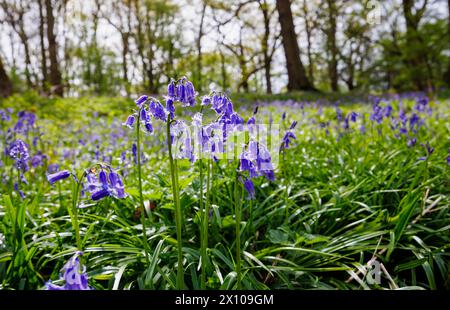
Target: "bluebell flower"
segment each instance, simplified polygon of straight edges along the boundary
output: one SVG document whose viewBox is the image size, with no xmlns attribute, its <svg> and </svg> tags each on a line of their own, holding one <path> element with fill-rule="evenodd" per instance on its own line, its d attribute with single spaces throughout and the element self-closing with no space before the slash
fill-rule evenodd
<svg viewBox="0 0 450 310">
<path fill-rule="evenodd" d="M 56 173 L 59 169 L 59 165 L 54 163 L 50 164 L 48 166 L 48 172 L 51 173 Z"/>
<path fill-rule="evenodd" d="M 110 192 L 109 192 L 108 188 L 100 188 L 98 189 L 92 193 L 91 198 L 93 201 L 97 201 L 109 196 L 110 196 Z"/>
<path fill-rule="evenodd" d="M 70 177 L 71 173 L 71 172 L 67 170 L 63 170 L 52 174 L 48 174 L 47 176 L 47 180 L 48 180 L 50 184 L 54 184 L 56 182 L 67 178 Z"/>
<path fill-rule="evenodd" d="M 147 120 L 144 124 L 145 128 L 148 133 L 153 133 L 153 128 L 152 124 L 150 120 Z"/>
<path fill-rule="evenodd" d="M 174 80 L 172 79 L 168 85 L 167 89 L 167 93 L 168 97 L 172 99 L 176 97 L 176 89 Z"/>
<path fill-rule="evenodd" d="M 252 183 L 251 179 L 246 179 L 244 182 L 244 189 L 247 191 L 248 195 L 248 199 L 255 199 L 255 190 L 253 182 Z"/>
<path fill-rule="evenodd" d="M 65 282 L 64 286 L 59 286 L 54 284 L 50 281 L 46 283 L 46 290 L 89 290 L 91 289 L 88 284 L 88 278 L 85 266 L 81 265 L 79 258 L 83 253 L 79 251 L 73 256 L 69 260 L 62 269 L 63 273 L 61 280 L 64 280 Z"/>
<path fill-rule="evenodd" d="M 20 111 L 18 114 L 18 119 L 16 125 L 14 126 L 14 130 L 16 133 L 20 133 L 27 134 L 33 127 L 35 123 L 36 117 L 37 116 L 33 113 L 25 111 Z"/>
<path fill-rule="evenodd" d="M 285 149 L 289 148 L 289 144 L 291 143 L 291 140 L 295 140 L 296 138 L 295 134 L 290 131 L 287 131 L 282 140 L 282 144 Z"/>
<path fill-rule="evenodd" d="M 125 123 L 122 124 L 130 128 L 133 128 L 133 125 L 135 121 L 135 117 L 134 115 L 130 115 L 130 117 L 129 115 Z"/>
<path fill-rule="evenodd" d="M 350 116 L 350 120 L 353 122 L 356 122 L 357 118 L 359 115 L 359 114 L 355 112 L 351 112 Z"/>
<path fill-rule="evenodd" d="M 143 95 L 141 96 L 137 99 L 135 101 L 136 104 L 139 108 L 147 101 L 148 97 L 147 95 Z"/>
<path fill-rule="evenodd" d="M 32 157 L 30 162 L 31 162 L 32 167 L 35 168 L 44 164 L 44 160 L 47 159 L 47 156 L 43 154 L 39 151 L 37 154 Z"/>
<path fill-rule="evenodd" d="M 205 96 L 202 98 L 201 105 L 203 106 L 207 106 L 211 104 L 211 97 L 207 96 Z"/>
<path fill-rule="evenodd" d="M 170 118 L 173 119 L 174 117 L 175 108 L 174 105 L 174 101 L 173 97 L 167 97 L 166 100 L 166 109 L 169 113 L 170 114 Z"/>
<path fill-rule="evenodd" d="M 28 147 L 22 140 L 18 139 L 11 144 L 11 145 L 9 149 L 9 156 L 15 160 L 15 164 L 16 168 L 23 171 L 27 171 L 28 169 L 28 160 L 30 156 L 29 154 Z"/>
<path fill-rule="evenodd" d="M 0 109 L 0 119 L 3 121 L 9 121 L 11 118 L 11 113 L 7 110 L 9 109 Z"/>
<path fill-rule="evenodd" d="M 134 142 L 132 145 L 132 151 L 134 163 L 137 164 L 137 146 Z"/>
<path fill-rule="evenodd" d="M 166 112 L 163 106 L 159 101 L 155 100 L 152 99 L 149 105 L 149 111 L 155 119 L 159 119 L 163 121 L 166 121 Z"/>
</svg>

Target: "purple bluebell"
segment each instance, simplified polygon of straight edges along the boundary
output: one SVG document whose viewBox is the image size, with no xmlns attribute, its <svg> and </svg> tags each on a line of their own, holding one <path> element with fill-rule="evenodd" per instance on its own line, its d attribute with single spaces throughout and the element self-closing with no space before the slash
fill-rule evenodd
<svg viewBox="0 0 450 310">
<path fill-rule="evenodd" d="M 147 101 L 148 97 L 147 95 L 143 95 L 141 96 L 137 99 L 135 101 L 136 104 L 139 108 Z"/>
<path fill-rule="evenodd" d="M 134 142 L 132 145 L 132 152 L 134 163 L 137 164 L 137 146 Z"/>
<path fill-rule="evenodd" d="M 149 111 L 155 119 L 159 119 L 163 121 L 166 121 L 166 114 L 165 110 L 163 106 L 159 101 L 155 100 L 152 99 L 149 105 Z"/>
<path fill-rule="evenodd" d="M 295 140 L 296 138 L 295 134 L 290 131 L 287 131 L 284 136 L 282 140 L 282 148 L 286 149 L 289 148 L 289 144 L 291 143 L 291 140 Z"/>
<path fill-rule="evenodd" d="M 134 115 L 130 115 L 130 117 L 129 115 L 125 123 L 123 123 L 123 125 L 129 127 L 129 128 L 133 128 L 133 125 L 135 121 L 135 117 Z"/>
<path fill-rule="evenodd" d="M 36 115 L 33 113 L 25 111 L 20 111 L 18 114 L 18 119 L 16 124 L 14 127 L 14 131 L 17 133 L 21 133 L 25 134 L 29 132 L 34 126 L 36 118 Z"/>
<path fill-rule="evenodd" d="M 176 88 L 174 80 L 171 80 L 168 85 L 167 89 L 167 93 L 168 97 L 172 99 L 176 97 Z"/>
<path fill-rule="evenodd" d="M 73 256 L 69 260 L 62 269 L 63 273 L 61 280 L 65 280 L 65 284 L 63 286 L 59 286 L 54 284 L 50 281 L 45 284 L 47 290 L 89 290 L 91 289 L 88 284 L 88 278 L 85 266 L 81 265 L 79 258 L 83 253 L 79 251 Z"/>
<path fill-rule="evenodd" d="M 145 128 L 148 133 L 153 133 L 153 128 L 152 124 L 150 120 L 147 120 L 144 124 Z"/>
<path fill-rule="evenodd" d="M 248 199 L 255 199 L 255 190 L 253 182 L 252 183 L 251 179 L 246 179 L 244 182 L 244 189 L 247 191 L 248 195 Z"/>
<path fill-rule="evenodd" d="M 351 112 L 350 116 L 350 120 L 353 122 L 356 122 L 357 118 L 359 115 L 359 114 L 355 112 Z"/>
<path fill-rule="evenodd" d="M 93 201 L 97 201 L 109 196 L 110 196 L 110 192 L 109 191 L 107 188 L 100 188 L 92 193 L 91 198 Z"/>
<path fill-rule="evenodd" d="M 32 157 L 30 162 L 32 167 L 35 168 L 44 164 L 44 160 L 48 159 L 47 158 L 47 156 L 43 154 L 40 151 Z"/>
<path fill-rule="evenodd" d="M 167 97 L 166 100 L 166 109 L 169 113 L 170 114 L 170 118 L 173 119 L 174 117 L 175 108 L 174 105 L 174 101 L 173 97 Z"/>
<path fill-rule="evenodd" d="M 121 199 L 126 197 L 126 195 L 124 190 L 124 186 L 120 176 L 116 172 L 112 171 L 111 171 L 108 176 L 111 187 L 111 192 L 114 197 Z"/>
<path fill-rule="evenodd" d="M 196 95 L 194 87 L 191 81 L 186 81 L 185 88 L 186 86 L 186 94 L 187 104 L 190 106 L 194 106 L 195 104 L 195 99 Z"/>
<path fill-rule="evenodd" d="M 48 166 L 48 172 L 51 173 L 56 173 L 59 169 L 59 165 L 54 163 L 50 164 Z"/>
<path fill-rule="evenodd" d="M 9 149 L 9 156 L 15 160 L 15 164 L 16 168 L 23 171 L 27 171 L 28 169 L 28 160 L 30 156 L 29 154 L 28 147 L 22 140 L 18 139 L 11 144 L 11 145 Z"/>
<path fill-rule="evenodd" d="M 71 173 L 71 172 L 67 170 L 63 170 L 52 174 L 48 174 L 47 176 L 47 180 L 48 180 L 50 184 L 54 184 L 56 182 L 60 180 L 66 179 L 66 178 L 70 177 Z"/>
<path fill-rule="evenodd" d="M 413 137 L 413 138 L 408 139 L 407 142 L 407 146 L 410 147 L 414 146 L 417 142 L 417 139 Z"/>
<path fill-rule="evenodd" d="M 211 97 L 207 96 L 205 96 L 202 98 L 201 105 L 203 106 L 207 106 L 211 104 Z"/>
</svg>

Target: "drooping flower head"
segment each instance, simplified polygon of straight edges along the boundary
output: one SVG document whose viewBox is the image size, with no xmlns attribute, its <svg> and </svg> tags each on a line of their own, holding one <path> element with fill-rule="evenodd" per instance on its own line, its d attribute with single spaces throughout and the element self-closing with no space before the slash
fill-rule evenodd
<svg viewBox="0 0 450 310">
<path fill-rule="evenodd" d="M 80 263 L 80 257 L 84 253 L 80 251 L 77 251 L 74 256 L 71 257 L 62 269 L 62 276 L 60 276 L 60 279 L 65 281 L 65 283 L 62 287 L 54 284 L 50 281 L 45 284 L 47 290 L 89 290 L 91 289 L 88 284 L 88 277 L 86 271 L 86 267 Z"/>
<path fill-rule="evenodd" d="M 48 174 L 47 177 L 48 182 L 53 185 L 56 182 L 67 178 L 70 177 L 71 173 L 71 172 L 67 170 L 63 170 L 52 174 Z"/>
<path fill-rule="evenodd" d="M 84 184 L 84 190 L 91 193 L 91 198 L 93 201 L 97 201 L 107 197 L 114 197 L 118 199 L 122 199 L 127 197 L 122 179 L 120 175 L 109 166 L 104 165 L 100 165 L 99 171 L 95 168 L 89 169 L 86 173 L 86 181 Z"/>
<path fill-rule="evenodd" d="M 27 171 L 28 169 L 28 160 L 30 156 L 29 153 L 28 147 L 26 143 L 19 139 L 16 139 L 11 145 L 9 151 L 9 156 L 15 160 L 15 164 L 16 168 L 23 171 Z"/>
</svg>

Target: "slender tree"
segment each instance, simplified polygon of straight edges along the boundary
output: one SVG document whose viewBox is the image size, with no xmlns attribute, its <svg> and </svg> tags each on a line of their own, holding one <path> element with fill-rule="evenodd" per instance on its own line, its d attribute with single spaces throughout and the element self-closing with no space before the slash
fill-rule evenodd
<svg viewBox="0 0 450 310">
<path fill-rule="evenodd" d="M 48 79 L 47 58 L 46 50 L 45 45 L 45 26 L 44 11 L 44 7 L 43 0 L 38 0 L 39 12 L 39 41 L 40 45 L 41 61 L 42 83 L 42 88 L 45 92 L 47 85 Z"/>
<path fill-rule="evenodd" d="M 12 82 L 11 81 L 8 76 L 5 69 L 1 57 L 0 59 L 0 97 L 7 97 L 11 95 L 13 90 Z"/>
<path fill-rule="evenodd" d="M 55 20 L 53 10 L 53 6 L 51 0 L 45 0 L 46 12 L 47 28 L 47 32 L 48 48 L 50 64 L 49 81 L 52 86 L 52 93 L 58 96 L 63 96 L 64 88 L 62 82 L 62 78 L 58 62 L 58 47 L 55 33 L 54 32 Z"/>
<path fill-rule="evenodd" d="M 294 90 L 314 90 L 313 86 L 310 82 L 306 75 L 305 70 L 300 58 L 300 51 L 295 30 L 291 8 L 290 0 L 277 0 L 276 5 L 279 16 L 279 20 L 281 28 L 282 41 L 285 53 L 288 76 L 288 85 L 287 87 L 289 91 Z"/>
</svg>

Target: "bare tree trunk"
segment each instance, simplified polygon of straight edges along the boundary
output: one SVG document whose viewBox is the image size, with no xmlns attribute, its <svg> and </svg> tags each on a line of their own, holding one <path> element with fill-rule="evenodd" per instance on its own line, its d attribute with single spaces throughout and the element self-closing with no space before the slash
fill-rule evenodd
<svg viewBox="0 0 450 310">
<path fill-rule="evenodd" d="M 270 23 L 269 8 L 266 0 L 261 3 L 260 1 L 260 8 L 263 15 L 264 25 L 264 34 L 262 40 L 262 46 L 264 62 L 265 77 L 266 85 L 266 93 L 270 94 L 272 93 L 271 72 L 271 57 L 269 51 L 269 47 L 270 27 Z"/>
<path fill-rule="evenodd" d="M 147 81 L 147 76 L 148 68 L 146 60 L 144 53 L 144 35 L 142 29 L 142 24 L 143 22 L 141 16 L 141 10 L 140 1 L 134 1 L 136 14 L 137 26 L 137 30 L 136 43 L 139 56 L 141 60 L 142 69 L 145 74 L 143 74 L 143 84 L 146 85 Z"/>
<path fill-rule="evenodd" d="M 309 13 L 306 0 L 304 0 L 303 3 L 303 8 L 302 6 L 304 16 L 305 26 L 305 30 L 307 38 L 307 46 L 308 66 L 308 77 L 312 85 L 314 85 L 314 74 L 313 70 L 312 49 L 312 45 L 311 41 L 312 35 L 312 29 L 310 24 L 309 23 L 309 19 L 308 17 Z"/>
<path fill-rule="evenodd" d="M 27 85 L 27 86 L 30 90 L 32 88 L 31 73 L 31 69 L 30 71 L 31 66 L 30 49 L 29 50 L 28 38 L 24 31 L 23 24 L 21 21 L 20 31 L 19 36 L 24 47 L 25 57 L 25 74 Z"/>
<path fill-rule="evenodd" d="M 327 40 L 327 44 L 331 59 L 329 61 L 328 68 L 330 80 L 330 86 L 333 91 L 338 91 L 338 83 L 337 60 L 337 55 L 338 53 L 336 43 L 336 37 L 337 23 L 336 19 L 337 11 L 336 4 L 334 0 L 327 0 L 328 12 L 328 21 Z"/>
<path fill-rule="evenodd" d="M 0 97 L 4 97 L 5 98 L 11 95 L 13 90 L 12 83 L 5 71 L 2 61 L 0 57 Z"/>
<path fill-rule="evenodd" d="M 279 20 L 281 27 L 282 40 L 285 53 L 289 82 L 288 80 L 288 91 L 297 90 L 314 90 L 314 88 L 311 84 L 306 75 L 305 70 L 300 58 L 300 51 L 297 40 L 290 3 L 290 0 L 277 0 L 276 4 L 279 16 Z"/>
<path fill-rule="evenodd" d="M 198 35 L 196 43 L 197 47 L 197 52 L 196 69 L 197 85 L 196 85 L 199 91 L 203 90 L 202 89 L 202 48 L 201 41 L 204 35 L 203 26 L 204 28 L 204 21 L 207 5 L 207 1 L 203 0 L 205 1 L 202 1 L 202 9 L 201 18 L 200 22 Z"/>
<path fill-rule="evenodd" d="M 447 68 L 446 77 L 447 86 L 450 87 L 450 57 L 448 60 L 448 64 Z M 450 0 L 448 0 L 448 31 L 449 47 L 450 45 Z"/>
<path fill-rule="evenodd" d="M 58 63 L 57 51 L 58 49 L 56 39 L 54 32 L 54 26 L 55 22 L 51 0 L 45 0 L 46 7 L 47 27 L 47 34 L 49 55 L 50 65 L 50 73 L 49 80 L 54 89 L 53 88 L 53 93 L 59 96 L 63 96 L 64 88 L 62 84 L 62 78 Z"/>
<path fill-rule="evenodd" d="M 41 63 L 41 68 L 43 77 L 42 82 L 42 88 L 45 92 L 46 90 L 48 78 L 47 59 L 45 47 L 45 32 L 44 25 L 45 23 L 43 9 L 43 0 L 39 0 L 38 2 L 39 8 L 39 37 L 40 41 Z"/>
<path fill-rule="evenodd" d="M 122 62 L 123 78 L 125 85 L 126 94 L 129 95 L 129 85 L 128 72 L 127 57 L 129 49 L 129 33 L 121 33 L 122 39 Z"/>
</svg>

